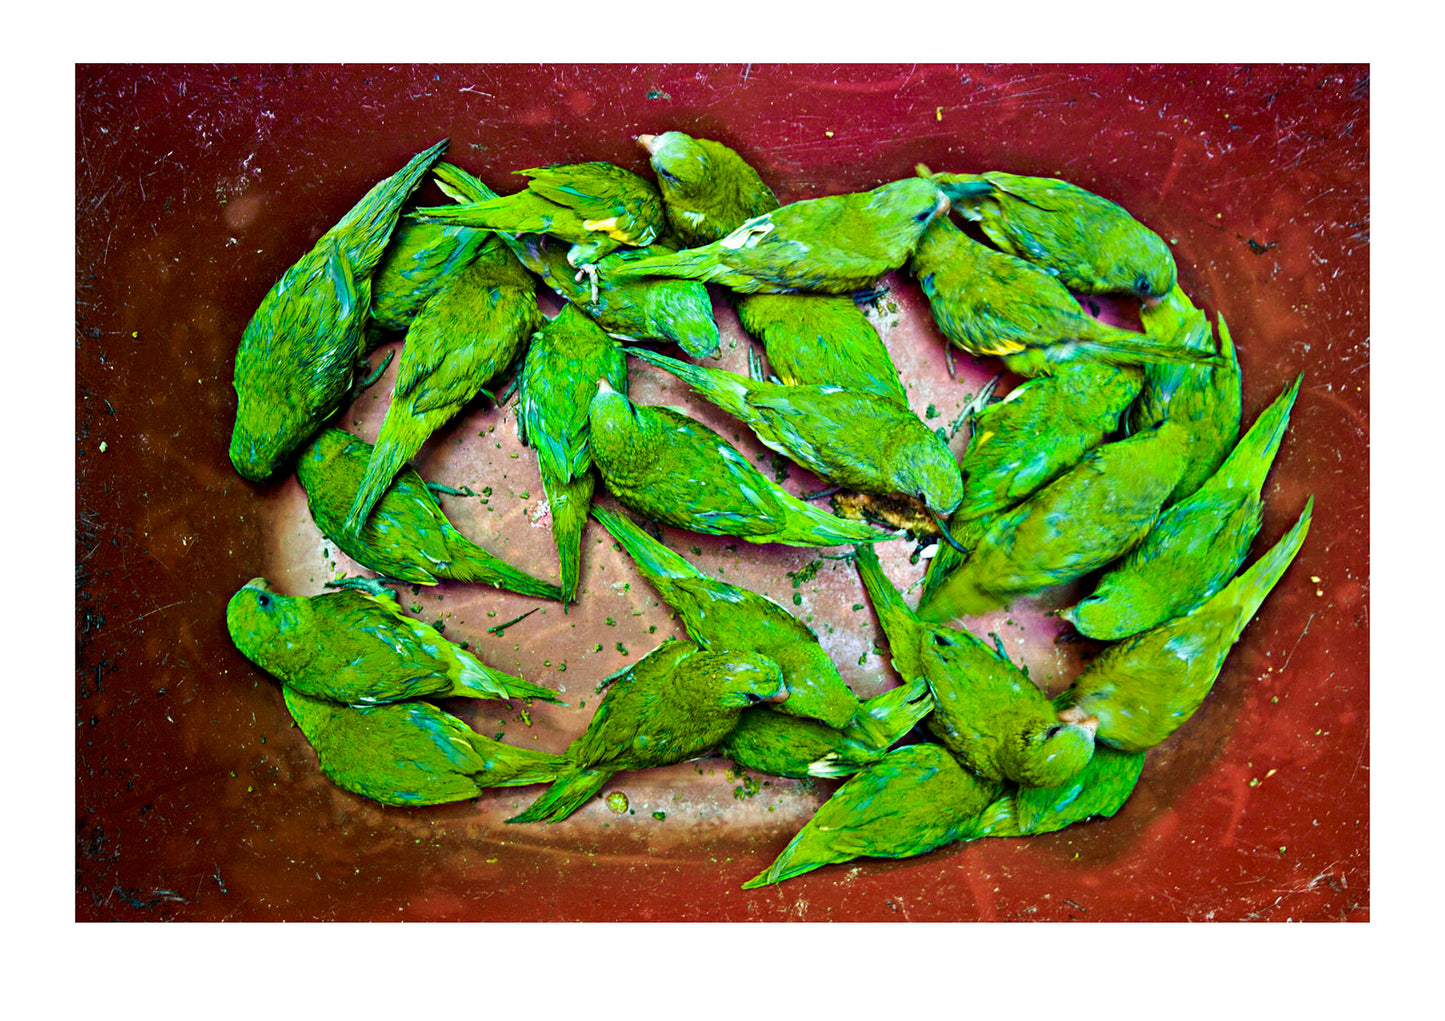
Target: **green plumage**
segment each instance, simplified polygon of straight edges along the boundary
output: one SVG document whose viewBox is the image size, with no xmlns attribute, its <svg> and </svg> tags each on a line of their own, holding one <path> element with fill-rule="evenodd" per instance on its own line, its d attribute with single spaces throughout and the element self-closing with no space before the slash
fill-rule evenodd
<svg viewBox="0 0 1445 1021">
<path fill-rule="evenodd" d="M 553 691 L 491 668 L 426 624 L 405 615 L 395 600 L 383 594 L 352 589 L 309 597 L 277 595 L 263 578 L 252 579 L 232 597 L 227 608 L 227 626 L 233 642 L 246 657 L 290 687 L 311 697 L 349 704 L 381 703 L 425 697 L 536 698 L 559 703 Z"/>
<path fill-rule="evenodd" d="M 771 371 L 786 385 L 831 384 L 880 396 L 907 410 L 908 398 L 890 354 L 869 319 L 849 296 L 796 294 L 789 295 L 753 294 L 737 296 L 736 310 L 744 330 L 762 342 Z"/>
<path fill-rule="evenodd" d="M 713 243 L 673 254 L 632 261 L 625 269 L 625 274 L 681 277 L 718 283 L 741 293 L 784 293 L 796 291 L 843 294 L 871 286 L 885 273 L 904 264 L 928 222 L 948 207 L 947 199 L 926 180 L 917 178 L 892 182 L 868 192 L 834 195 L 792 203 L 748 220 L 730 234 Z"/>
<path fill-rule="evenodd" d="M 1025 259 L 1055 276 L 1068 290 L 1089 294 L 1125 293 L 1145 301 L 1161 298 L 1175 286 L 1177 270 L 1166 242 L 1116 203 L 1063 180 L 995 172 L 980 174 L 930 174 L 920 165 L 919 171 L 949 196 L 963 217 L 977 222 L 983 233 L 1003 251 Z"/>
<path fill-rule="evenodd" d="M 1001 401 L 988 405 L 973 418 L 971 438 L 959 462 L 964 476 L 964 495 L 956 513 L 963 521 L 1006 508 L 1027 497 L 1068 469 L 1119 427 L 1121 417 L 1141 390 L 1142 376 L 1137 369 L 1080 363 L 1061 367 L 1056 374 L 1025 381 Z"/>
<path fill-rule="evenodd" d="M 559 295 L 579 307 L 609 333 L 621 339 L 675 343 L 693 357 L 712 357 L 721 349 L 710 297 L 704 284 L 685 280 L 624 278 L 617 270 L 631 262 L 672 250 L 660 244 L 641 249 L 619 251 L 595 264 L 595 292 L 590 284 L 575 280 L 559 248 L 543 235 L 519 235 L 511 240 L 513 251 Z"/>
<path fill-rule="evenodd" d="M 228 455 L 242 477 L 257 483 L 272 477 L 348 397 L 363 344 L 362 333 L 371 299 L 370 277 L 382 258 L 403 204 L 447 145 L 445 139 L 411 159 L 400 171 L 377 184 L 272 286 L 245 329 L 237 352 L 233 383 L 239 402 Z"/>
<path fill-rule="evenodd" d="M 553 533 L 558 552 L 563 605 L 575 599 L 580 567 L 580 542 L 595 484 L 592 466 L 588 409 L 600 378 L 620 392 L 627 392 L 626 360 L 618 344 L 574 305 L 568 305 L 533 337 L 522 369 L 519 388 L 518 420 L 523 440 L 535 450 L 551 515 Z"/>
<path fill-rule="evenodd" d="M 627 352 L 684 380 L 699 395 L 746 423 L 764 445 L 786 456 L 828 483 L 863 493 L 917 497 L 938 515 L 950 514 L 963 496 L 959 466 L 943 439 L 908 409 L 869 393 L 848 390 L 832 384 L 791 386 L 753 380 L 735 373 L 690 364 L 634 347 Z"/>
<path fill-rule="evenodd" d="M 712 310 L 712 303 L 705 286 L 694 281 L 617 279 L 612 269 L 634 259 L 675 249 L 660 243 L 636 249 L 623 249 L 590 265 L 588 274 L 574 272 L 575 245 L 571 250 L 543 233 L 500 234 L 517 258 L 559 295 L 583 310 L 607 332 L 626 339 L 676 343 L 693 357 L 710 357 L 719 351 L 719 337 Z M 442 163 L 436 170 L 443 192 L 460 202 L 484 201 L 496 195 L 475 177 L 451 165 Z"/>
<path fill-rule="evenodd" d="M 1145 536 L 1182 472 L 1187 435 L 1168 421 L 1156 429 L 1093 448 L 1079 463 L 1011 509 L 983 519 L 987 526 L 973 543 L 970 555 L 950 574 L 936 584 L 918 610 L 923 619 L 941 621 L 982 612 L 1008 603 L 1020 596 L 1082 577 L 1127 552 Z"/>
<path fill-rule="evenodd" d="M 921 854 L 958 840 L 999 789 L 998 782 L 982 780 L 962 768 L 946 749 L 932 743 L 900 747 L 846 781 L 819 809 L 766 870 L 743 884 L 744 890 L 780 882 L 825 865 L 863 857 L 903 858 Z"/>
<path fill-rule="evenodd" d="M 1142 772 L 1145 753 L 1120 751 L 1101 743 L 1097 745 L 1088 764 L 1072 779 L 1054 788 L 1016 787 L 1007 790 L 980 814 L 969 836 L 1026 836 L 1054 832 L 1072 824 L 1096 817 L 1111 817 L 1121 808 L 1133 791 Z"/>
<path fill-rule="evenodd" d="M 372 323 L 386 330 L 405 331 L 428 300 L 451 275 L 464 269 L 488 241 L 490 232 L 471 228 L 433 224 L 426 224 L 403 220 L 397 225 L 381 261 L 372 275 L 370 317 Z"/>
<path fill-rule="evenodd" d="M 752 543 L 773 542 L 805 546 L 828 546 L 887 537 L 864 523 L 846 521 L 806 504 L 773 483 L 715 431 L 670 408 L 637 405 L 604 384 L 590 404 L 593 460 L 608 490 L 626 507 L 665 524 L 709 534 L 740 536 Z"/>
<path fill-rule="evenodd" d="M 368 466 L 344 526 L 348 532 L 357 533 L 401 466 L 419 451 L 431 434 L 449 421 L 515 360 L 528 338 L 544 321 L 536 302 L 534 280 L 499 237 L 491 236 L 468 266 L 445 280 L 420 310 L 407 333 L 398 362 L 396 384 Z"/>
<path fill-rule="evenodd" d="M 974 356 L 997 356 L 1013 371 L 1029 377 L 1055 372 L 1060 365 L 1079 360 L 1118 365 L 1134 365 L 1155 361 L 1207 361 L 1212 356 L 1153 341 L 1148 335 L 1107 325 L 1089 316 L 1058 280 L 1030 263 L 972 240 L 946 217 L 939 217 L 926 229 L 908 265 L 927 297 L 937 326 L 950 342 Z"/>
<path fill-rule="evenodd" d="M 724 238 L 745 221 L 779 208 L 779 201 L 757 173 L 735 151 L 715 141 L 691 137 L 677 130 L 638 137 L 638 142 L 648 151 L 662 196 L 666 217 L 673 231 L 686 247 L 699 247 Z"/>
<path fill-rule="evenodd" d="M 414 214 L 419 221 L 490 229 L 506 233 L 546 233 L 573 244 L 569 257 L 573 267 L 595 262 L 621 245 L 646 246 L 656 240 L 666 226 L 661 196 L 654 185 L 623 167 L 596 161 L 515 171 L 530 178 L 526 190 L 512 195 L 479 197 L 451 207 L 426 207 Z"/>
<path fill-rule="evenodd" d="M 1027 786 L 1054 787 L 1069 780 L 1087 764 L 1094 748 L 1092 726 L 1083 721 L 1062 722 L 1046 696 L 1023 672 L 968 631 L 920 621 L 885 575 L 873 549 L 859 546 L 856 565 L 888 640 L 892 661 L 905 682 L 920 676 L 926 678 L 936 708 L 924 723 L 971 771 L 987 779 L 1008 779 Z"/>
<path fill-rule="evenodd" d="M 1257 420 L 1213 476 L 1194 493 L 1164 511 L 1141 543 L 1100 579 L 1093 594 L 1059 615 L 1072 622 L 1081 633 L 1100 640 L 1114 640 L 1139 632 L 1184 613 L 1214 594 L 1237 573 L 1263 521 L 1262 487 L 1286 429 L 1302 377 L 1297 377 Z"/>
<path fill-rule="evenodd" d="M 774 776 L 835 778 L 849 775 L 882 759 L 886 752 L 932 711 L 933 701 L 923 677 L 863 701 L 856 723 L 840 729 L 810 718 L 786 714 L 779 708 L 760 706 L 745 710 L 736 726 L 718 747 L 719 752 L 740 767 Z"/>
<path fill-rule="evenodd" d="M 302 454 L 297 467 L 298 478 L 306 492 L 311 515 L 321 532 L 357 563 L 385 577 L 414 584 L 433 585 L 440 579 L 487 584 L 540 598 L 560 599 L 560 588 L 516 568 L 463 536 L 446 518 L 422 478 L 412 468 L 403 468 L 384 492 L 359 534 L 346 531 L 343 525 L 371 458 L 372 446 L 341 430 L 332 428 L 322 432 Z"/>
<path fill-rule="evenodd" d="M 775 294 L 737 295 L 736 309 L 744 329 L 763 343 L 771 370 L 784 384 L 831 384 L 878 394 L 908 408 L 908 398 L 889 354 L 870 321 L 847 295 Z M 671 131 L 654 136 L 644 135 L 637 139 L 650 154 L 671 228 L 686 247 L 698 247 L 722 239 L 748 220 L 779 208 L 778 200 L 761 178 L 736 152 L 717 142 Z"/>
<path fill-rule="evenodd" d="M 573 741 L 565 754 L 566 763 L 552 787 L 510 822 L 558 821 L 569 816 L 600 790 L 614 772 L 678 763 L 711 750 L 733 729 L 743 708 L 763 702 L 779 702 L 789 697 L 776 664 L 755 653 L 700 649 L 692 643 L 668 640 L 612 682 L 583 734 Z"/>
<path fill-rule="evenodd" d="M 506 744 L 476 733 L 461 720 L 426 702 L 416 701 L 369 706 L 349 706 L 310 697 L 288 686 L 282 690 L 290 714 L 317 754 L 322 772 L 340 787 L 387 805 L 416 806 L 454 802 L 475 797 L 485 788 L 550 782 L 564 761 L 559 756 Z"/>
<path fill-rule="evenodd" d="M 1166 505 L 1190 495 L 1211 475 L 1232 449 L 1238 436 L 1242 405 L 1240 366 L 1226 322 L 1220 316 L 1217 361 L 1214 366 L 1196 366 L 1183 363 L 1162 363 L 1145 367 L 1145 385 L 1128 418 L 1130 431 L 1142 431 L 1168 418 L 1189 432 L 1190 444 L 1185 471 Z M 1158 341 L 1201 352 L 1215 353 L 1214 333 L 1203 315 L 1177 287 L 1157 307 L 1144 309 L 1140 315 L 1146 328 Z"/>
<path fill-rule="evenodd" d="M 705 649 L 734 649 L 761 653 L 777 663 L 790 692 L 787 701 L 778 707 L 777 712 L 814 718 L 838 729 L 852 723 L 860 702 L 844 682 L 812 630 L 776 602 L 760 594 L 709 577 L 627 519 L 599 507 L 592 510 L 596 518 L 629 555 L 646 578 L 681 619 L 690 639 Z"/>
<path fill-rule="evenodd" d="M 1296 524 L 1263 556 L 1212 597 L 1188 613 L 1107 647 L 1076 679 L 1063 700 L 1069 707 L 1062 715 L 1071 718 L 1087 716 L 1098 718 L 1097 740 L 1124 751 L 1141 751 L 1166 739 L 1194 713 L 1211 688 L 1232 646 L 1295 556 L 1309 531 L 1313 501 L 1311 497 Z"/>
<path fill-rule="evenodd" d="M 990 404 L 973 416 L 970 439 L 960 461 L 964 490 L 963 499 L 947 524 L 952 538 L 963 548 L 972 550 L 994 517 L 1024 499 L 1074 465 L 1108 435 L 1116 431 L 1123 414 L 1140 390 L 1142 378 L 1138 370 L 1082 362 L 1061 366 L 1054 375 L 1036 377 L 1015 388 L 1003 400 Z M 926 603 L 961 562 L 964 555 L 942 542 L 927 566 L 921 599 Z"/>
</svg>

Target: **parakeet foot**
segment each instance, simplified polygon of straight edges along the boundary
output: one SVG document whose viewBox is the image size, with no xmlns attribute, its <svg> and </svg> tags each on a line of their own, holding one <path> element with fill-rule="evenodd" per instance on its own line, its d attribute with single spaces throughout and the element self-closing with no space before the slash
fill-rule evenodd
<svg viewBox="0 0 1445 1021">
<path fill-rule="evenodd" d="M 481 495 L 467 487 L 457 488 L 433 481 L 425 481 L 426 488 L 434 494 L 470 497 L 475 497 Z"/>
<path fill-rule="evenodd" d="M 598 271 L 595 263 L 585 263 L 577 268 L 577 272 L 574 276 L 575 282 L 581 283 L 585 277 L 590 287 L 591 301 L 595 303 L 599 299 Z"/>
<path fill-rule="evenodd" d="M 353 383 L 348 397 L 348 401 L 354 400 L 381 377 L 389 366 L 395 355 L 395 349 L 387 354 L 373 370 L 365 360 L 358 362 L 358 367 L 367 366 L 366 375 L 359 379 L 353 379 Z"/>
<path fill-rule="evenodd" d="M 998 384 L 1002 378 L 1002 374 L 997 374 L 980 389 L 981 390 L 964 404 L 959 414 L 950 425 L 947 438 L 951 441 L 960 429 L 966 424 L 971 428 L 973 418 L 985 408 L 992 399 Z M 951 357 L 951 347 L 949 351 Z"/>
<path fill-rule="evenodd" d="M 761 359 L 754 348 L 748 347 L 748 363 L 749 377 L 757 381 L 766 381 L 766 376 L 763 369 Z"/>
</svg>

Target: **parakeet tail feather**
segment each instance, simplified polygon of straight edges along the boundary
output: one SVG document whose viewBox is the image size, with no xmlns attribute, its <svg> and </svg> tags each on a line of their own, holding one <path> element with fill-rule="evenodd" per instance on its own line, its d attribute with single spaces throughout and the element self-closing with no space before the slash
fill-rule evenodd
<svg viewBox="0 0 1445 1021">
<path fill-rule="evenodd" d="M 506 820 L 510 823 L 519 823 L 543 821 L 555 822 L 564 819 L 579 809 L 605 785 L 614 771 L 603 769 L 580 769 L 570 767 L 563 770 L 551 787 L 523 812 Z"/>
</svg>

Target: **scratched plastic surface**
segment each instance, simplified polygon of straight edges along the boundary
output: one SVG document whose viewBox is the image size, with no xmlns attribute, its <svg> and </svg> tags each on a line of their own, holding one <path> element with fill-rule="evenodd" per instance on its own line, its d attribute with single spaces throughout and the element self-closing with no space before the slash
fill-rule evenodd
<svg viewBox="0 0 1445 1021">
<path fill-rule="evenodd" d="M 1368 69 L 1362 66 L 1147 67 L 671 65 L 636 67 L 79 67 L 77 71 L 77 919 L 874 920 L 1361 920 L 1369 918 L 1368 487 Z M 236 403 L 230 382 L 238 336 L 270 284 L 376 180 L 441 136 L 451 137 L 450 158 L 504 192 L 519 184 L 511 169 L 600 158 L 648 172 L 631 136 L 675 128 L 738 147 L 785 201 L 877 186 L 925 162 L 935 169 L 1000 170 L 1065 177 L 1117 200 L 1172 242 L 1185 291 L 1212 317 L 1226 316 L 1240 352 L 1246 425 L 1302 369 L 1307 376 L 1267 489 L 1261 551 L 1316 497 L 1314 524 L 1303 550 L 1234 650 L 1203 708 L 1149 757 L 1139 787 L 1119 815 L 1039 838 L 971 842 L 903 861 L 857 860 L 753 892 L 739 885 L 767 865 L 835 784 L 740 775 L 718 757 L 613 778 L 629 807 L 618 813 L 599 800 L 552 827 L 501 823 L 542 788 L 495 790 L 472 802 L 415 811 L 378 806 L 331 786 L 287 714 L 277 685 L 233 650 L 223 625 L 226 599 L 252 575 L 268 575 L 282 591 L 310 594 L 355 567 L 318 534 L 295 479 L 253 488 L 233 473 L 225 454 Z M 565 691 L 567 709 L 488 702 L 456 708 L 484 732 L 559 752 L 592 715 L 595 682 L 679 631 L 654 593 L 593 522 L 584 537 L 582 600 L 571 610 L 473 585 L 401 590 L 402 601 L 495 664 Z M 461 530 L 507 558 L 555 579 L 555 554 L 534 457 L 516 441 L 514 408 L 477 404 L 433 437 L 415 462 L 426 477 L 490 495 L 442 499 Z M 711 574 L 766 592 L 807 619 L 860 696 L 897 682 L 853 567 L 824 554 L 664 530 L 665 541 Z M 874 316 L 920 414 L 945 427 L 994 369 L 960 355 L 953 380 L 925 302 L 907 277 L 893 273 Z M 1051 693 L 1067 685 L 1090 648 L 1053 642 L 1062 626 L 1046 613 L 1078 593 L 1064 589 L 969 622 L 994 633 Z M 738 425 L 692 399 L 678 383 L 633 363 L 636 398 L 692 408 L 771 474 L 773 458 Z M 340 421 L 373 440 L 393 381 L 390 371 Z M 914 594 L 923 569 L 906 540 L 880 546 L 887 573 Z M 746 340 L 719 293 L 724 368 L 743 369 Z M 817 482 L 793 466 L 784 485 L 803 493 Z M 542 610 L 496 634 L 488 631 L 537 606 Z"/>
</svg>

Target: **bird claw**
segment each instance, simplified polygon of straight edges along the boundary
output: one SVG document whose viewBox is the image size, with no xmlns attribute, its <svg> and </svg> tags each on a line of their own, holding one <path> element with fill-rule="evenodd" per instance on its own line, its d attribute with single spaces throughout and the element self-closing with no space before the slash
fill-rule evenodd
<svg viewBox="0 0 1445 1021">
<path fill-rule="evenodd" d="M 580 283 L 586 278 L 590 287 L 591 301 L 595 303 L 599 299 L 598 271 L 595 263 L 586 263 L 577 268 L 577 272 L 574 276 L 574 281 Z"/>
<path fill-rule="evenodd" d="M 984 409 L 991 400 L 1002 377 L 1001 373 L 995 375 L 981 390 L 964 404 L 959 414 L 949 427 L 948 438 L 950 441 L 964 425 L 968 424 L 971 430 L 973 418 Z"/>
</svg>

